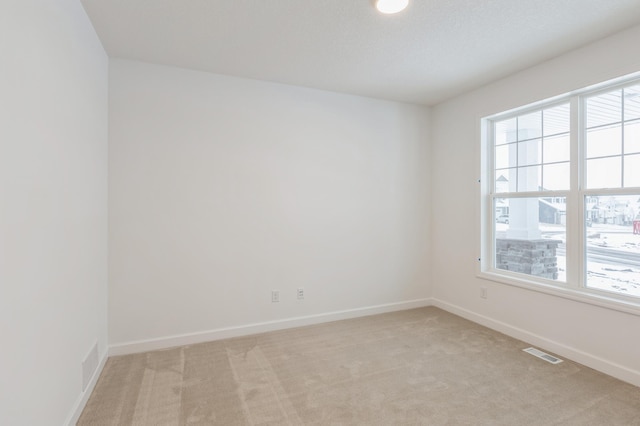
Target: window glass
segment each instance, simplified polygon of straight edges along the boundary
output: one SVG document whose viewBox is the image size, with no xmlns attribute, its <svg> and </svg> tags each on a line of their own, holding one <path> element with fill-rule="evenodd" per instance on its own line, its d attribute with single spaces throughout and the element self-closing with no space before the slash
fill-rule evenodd
<svg viewBox="0 0 640 426">
<path fill-rule="evenodd" d="M 496 122 L 495 127 L 495 145 L 499 145 L 508 143 L 513 142 L 517 140 L 517 122 L 516 118 Z"/>
<path fill-rule="evenodd" d="M 626 123 L 624 127 L 624 149 L 625 153 L 636 153 L 640 152 L 640 120 L 639 120 L 628 123 Z"/>
<path fill-rule="evenodd" d="M 511 183 L 508 177 L 514 175 L 516 169 L 501 169 L 496 171 L 495 192 L 500 193 L 511 192 L 515 190 L 515 188 L 511 188 Z M 515 183 L 515 179 L 511 182 Z"/>
<path fill-rule="evenodd" d="M 640 193 L 626 196 L 615 196 L 607 195 L 589 196 L 585 201 L 586 230 L 585 235 L 586 259 L 586 287 L 627 295 L 640 296 Z"/>
<path fill-rule="evenodd" d="M 542 188 L 545 190 L 568 190 L 570 187 L 570 164 L 567 162 L 563 163 L 557 163 L 544 166 L 543 173 L 543 183 Z"/>
<path fill-rule="evenodd" d="M 621 157 L 611 157 L 609 158 L 594 159 L 588 160 L 586 168 L 587 172 L 587 188 L 619 188 L 621 185 Z"/>
<path fill-rule="evenodd" d="M 514 156 L 516 155 L 510 156 L 510 152 L 518 148 L 513 144 L 505 145 L 496 146 L 495 151 L 495 161 L 496 169 L 500 169 L 510 167 L 516 167 L 515 161 L 516 157 Z"/>
<path fill-rule="evenodd" d="M 543 159 L 545 163 L 568 161 L 570 160 L 570 138 L 568 134 L 562 134 L 562 135 L 545 138 L 543 149 Z"/>
<path fill-rule="evenodd" d="M 640 84 L 631 86 L 624 89 L 624 96 L 625 102 L 624 106 L 625 110 L 625 121 L 630 120 L 636 119 L 640 119 Z"/>
<path fill-rule="evenodd" d="M 629 155 L 624 157 L 624 187 L 640 187 L 640 153 L 635 155 Z"/>
<path fill-rule="evenodd" d="M 537 164 L 541 163 L 542 152 L 541 145 L 541 139 L 534 139 L 518 143 L 518 166 L 525 166 Z"/>
<path fill-rule="evenodd" d="M 601 127 L 587 131 L 587 158 L 604 157 L 604 156 L 619 155 L 622 153 L 622 138 L 621 125 L 616 125 Z"/>
<path fill-rule="evenodd" d="M 557 281 L 566 281 L 566 197 L 530 197 L 522 198 L 501 199 L 494 204 L 494 210 L 496 214 L 494 254 L 495 268 Z"/>
<path fill-rule="evenodd" d="M 533 139 L 541 137 L 542 133 L 542 114 L 540 110 L 535 112 L 531 113 L 518 117 L 517 121 L 518 129 L 518 140 L 522 141 L 524 140 Z"/>
<path fill-rule="evenodd" d="M 543 190 L 543 172 L 548 174 L 544 188 L 549 189 L 568 189 L 570 184 L 570 137 L 569 133 L 570 125 L 570 105 L 566 103 L 558 106 L 521 115 L 513 118 L 496 121 L 494 127 L 494 169 L 496 179 L 494 189 L 495 193 L 533 191 Z"/>
<path fill-rule="evenodd" d="M 529 167 L 519 167 L 517 177 L 517 191 L 520 192 L 536 191 L 540 190 L 541 184 L 541 166 L 531 166 Z"/>
<path fill-rule="evenodd" d="M 622 118 L 622 104 L 621 100 L 622 92 L 621 90 L 615 90 L 615 91 L 592 97 L 586 99 L 587 121 L 587 128 L 592 128 L 621 122 Z"/>
<path fill-rule="evenodd" d="M 569 133 L 570 129 L 570 108 L 569 104 L 564 104 L 556 107 L 544 110 L 544 136 L 550 136 L 565 133 Z"/>
</svg>

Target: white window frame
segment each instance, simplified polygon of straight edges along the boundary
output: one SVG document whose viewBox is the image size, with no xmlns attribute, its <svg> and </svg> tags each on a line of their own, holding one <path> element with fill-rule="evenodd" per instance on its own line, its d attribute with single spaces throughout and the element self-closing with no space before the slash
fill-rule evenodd
<svg viewBox="0 0 640 426">
<path fill-rule="evenodd" d="M 583 151 L 585 144 L 585 98 L 615 90 L 626 86 L 640 84 L 640 72 L 639 72 L 545 100 L 488 116 L 480 119 L 481 150 L 480 161 L 480 247 L 477 272 L 479 278 L 608 308 L 640 316 L 640 297 L 630 296 L 592 288 L 586 286 L 585 206 L 584 201 L 586 195 L 619 195 L 640 194 L 640 187 L 608 189 L 586 189 L 586 155 Z M 494 140 L 493 130 L 495 122 L 556 106 L 570 102 L 570 189 L 566 191 L 542 191 L 495 193 Z M 566 263 L 567 269 L 566 282 L 562 282 L 508 271 L 495 268 L 495 230 L 497 214 L 494 207 L 494 198 L 503 198 L 526 197 L 566 197 L 567 206 L 566 229 Z"/>
</svg>

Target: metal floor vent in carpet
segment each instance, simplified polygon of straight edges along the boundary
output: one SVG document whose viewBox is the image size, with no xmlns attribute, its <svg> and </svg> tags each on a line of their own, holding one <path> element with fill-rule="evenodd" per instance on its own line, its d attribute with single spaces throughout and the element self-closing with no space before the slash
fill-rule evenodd
<svg viewBox="0 0 640 426">
<path fill-rule="evenodd" d="M 524 349 L 523 350 L 523 351 L 542 359 L 550 363 L 554 364 L 558 364 L 564 361 L 562 360 L 532 347 Z"/>
</svg>

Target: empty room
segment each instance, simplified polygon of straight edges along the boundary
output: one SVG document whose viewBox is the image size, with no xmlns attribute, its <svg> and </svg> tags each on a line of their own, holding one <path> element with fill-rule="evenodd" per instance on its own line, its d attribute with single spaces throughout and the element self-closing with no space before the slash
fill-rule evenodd
<svg viewBox="0 0 640 426">
<path fill-rule="evenodd" d="M 407 0 L 2 0 L 0 8 L 0 112 L 0 323 L 1 335 L 0 425 L 112 425 L 640 425 L 640 0 Z"/>
</svg>

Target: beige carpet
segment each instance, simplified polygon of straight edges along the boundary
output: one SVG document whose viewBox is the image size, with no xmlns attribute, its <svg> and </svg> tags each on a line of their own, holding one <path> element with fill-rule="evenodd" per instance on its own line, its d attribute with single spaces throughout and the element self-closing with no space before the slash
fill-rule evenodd
<svg viewBox="0 0 640 426">
<path fill-rule="evenodd" d="M 430 307 L 220 341 L 109 359 L 96 387 L 79 421 L 79 425 L 482 425 L 640 425 L 640 389 L 575 363 L 567 361 L 554 365 L 522 352 L 528 345 L 435 308 Z"/>
</svg>

